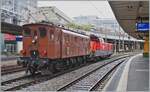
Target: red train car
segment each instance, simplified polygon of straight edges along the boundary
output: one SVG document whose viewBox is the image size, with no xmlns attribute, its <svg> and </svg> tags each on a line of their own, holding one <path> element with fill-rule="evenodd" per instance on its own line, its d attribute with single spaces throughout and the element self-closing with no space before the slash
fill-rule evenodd
<svg viewBox="0 0 150 92">
<path fill-rule="evenodd" d="M 113 54 L 113 45 L 110 43 L 103 42 L 105 41 L 101 38 L 99 38 L 93 35 L 91 35 L 91 40 L 90 44 L 91 48 L 91 52 L 92 52 L 94 57 L 97 57 L 104 58 L 108 57 Z"/>
</svg>

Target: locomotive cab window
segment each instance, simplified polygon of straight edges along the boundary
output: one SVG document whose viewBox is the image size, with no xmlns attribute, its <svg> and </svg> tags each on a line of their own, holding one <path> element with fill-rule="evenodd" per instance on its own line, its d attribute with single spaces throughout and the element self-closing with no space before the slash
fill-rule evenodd
<svg viewBox="0 0 150 92">
<path fill-rule="evenodd" d="M 40 27 L 39 30 L 40 37 L 42 37 L 42 38 L 46 36 L 47 32 L 46 28 L 42 27 Z"/>
<path fill-rule="evenodd" d="M 31 32 L 30 28 L 24 28 L 23 30 L 24 36 L 31 36 Z"/>
</svg>

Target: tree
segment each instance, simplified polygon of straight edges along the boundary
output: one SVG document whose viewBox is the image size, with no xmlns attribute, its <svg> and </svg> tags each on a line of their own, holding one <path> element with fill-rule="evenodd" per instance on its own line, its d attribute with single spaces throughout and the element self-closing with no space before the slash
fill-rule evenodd
<svg viewBox="0 0 150 92">
<path fill-rule="evenodd" d="M 87 31 L 91 31 L 89 30 L 94 27 L 92 24 L 81 24 L 81 25 L 74 23 L 69 23 L 65 25 L 66 27 L 75 29 L 79 29 Z"/>
</svg>

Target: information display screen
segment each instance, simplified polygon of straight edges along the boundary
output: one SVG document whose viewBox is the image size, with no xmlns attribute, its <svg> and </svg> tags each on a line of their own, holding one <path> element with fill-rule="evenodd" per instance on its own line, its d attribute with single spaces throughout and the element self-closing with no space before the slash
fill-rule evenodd
<svg viewBox="0 0 150 92">
<path fill-rule="evenodd" d="M 147 22 L 145 23 L 138 23 L 136 24 L 137 28 L 137 31 L 144 32 L 149 31 L 149 23 Z"/>
<path fill-rule="evenodd" d="M 22 36 L 16 36 L 16 41 L 22 41 Z"/>
</svg>

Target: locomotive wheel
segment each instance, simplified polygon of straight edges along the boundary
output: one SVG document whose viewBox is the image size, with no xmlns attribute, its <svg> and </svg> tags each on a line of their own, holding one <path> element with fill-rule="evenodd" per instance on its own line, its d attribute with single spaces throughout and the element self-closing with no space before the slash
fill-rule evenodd
<svg viewBox="0 0 150 92">
<path fill-rule="evenodd" d="M 85 58 L 81 57 L 81 64 L 84 64 L 84 59 Z"/>
<path fill-rule="evenodd" d="M 66 62 L 62 60 L 63 61 L 59 61 L 54 64 L 54 70 L 57 72 L 65 70 L 66 66 L 65 62 L 66 64 Z"/>
<path fill-rule="evenodd" d="M 82 62 L 79 56 L 78 59 L 79 67 L 82 63 Z"/>
<path fill-rule="evenodd" d="M 82 61 L 80 57 L 78 57 L 78 62 L 80 66 L 82 63 Z"/>
<path fill-rule="evenodd" d="M 83 63 L 84 62 L 85 65 L 87 61 L 87 57 L 85 55 L 84 59 Z"/>
<path fill-rule="evenodd" d="M 78 58 L 76 58 L 76 66 L 79 66 L 80 65 L 79 62 Z"/>
<path fill-rule="evenodd" d="M 72 68 L 72 64 L 71 59 L 69 59 L 67 60 L 68 64 L 68 69 Z"/>
<path fill-rule="evenodd" d="M 36 71 L 36 69 L 35 68 L 31 66 L 31 62 L 27 64 L 26 73 L 27 75 L 28 73 L 28 72 L 32 75 L 34 75 Z"/>
<path fill-rule="evenodd" d="M 72 58 L 70 59 L 71 65 L 70 65 L 72 69 L 74 66 L 74 62 Z"/>
<path fill-rule="evenodd" d="M 23 63 L 23 67 L 26 67 L 28 63 L 26 62 L 28 61 L 24 62 Z"/>
<path fill-rule="evenodd" d="M 69 59 L 65 59 L 67 60 L 63 63 L 65 63 L 65 67 L 64 68 L 65 70 L 69 69 L 70 65 Z"/>
<path fill-rule="evenodd" d="M 36 69 L 35 69 L 32 67 L 30 67 L 29 70 L 31 75 L 35 75 Z"/>
<path fill-rule="evenodd" d="M 56 65 L 55 63 L 51 63 L 48 68 L 50 72 L 54 73 L 57 72 Z"/>
<path fill-rule="evenodd" d="M 76 65 L 76 59 L 74 58 L 72 58 L 72 66 L 75 67 Z"/>
<path fill-rule="evenodd" d="M 82 61 L 84 65 L 86 62 L 86 57 L 84 55 L 82 60 L 84 61 Z"/>
</svg>

